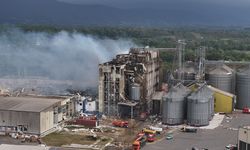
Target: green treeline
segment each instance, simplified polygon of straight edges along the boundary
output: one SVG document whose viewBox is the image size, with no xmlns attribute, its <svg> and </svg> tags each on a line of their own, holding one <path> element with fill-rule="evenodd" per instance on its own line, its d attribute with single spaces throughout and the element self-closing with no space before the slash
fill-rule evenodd
<svg viewBox="0 0 250 150">
<path fill-rule="evenodd" d="M 14 27 L 20 28 L 25 32 L 45 32 L 53 34 L 59 32 L 63 30 L 70 32 L 75 32 L 87 34 L 96 36 L 100 38 L 107 38 L 116 39 L 121 38 L 130 39 L 138 45 L 140 46 L 161 47 L 176 47 L 176 41 L 179 39 L 185 39 L 187 44 L 185 54 L 185 59 L 191 61 L 195 59 L 195 50 L 200 46 L 207 46 L 206 58 L 210 60 L 221 60 L 244 61 L 250 61 L 250 32 L 249 28 L 233 28 L 197 27 L 186 27 L 188 28 L 180 27 L 157 28 L 141 27 L 101 27 L 96 26 L 92 27 L 83 27 L 79 26 L 71 27 L 56 26 L 36 25 L 18 25 Z M 176 55 L 168 52 L 161 52 L 161 56 L 163 61 L 168 64 L 173 62 Z M 0 26 L 0 30 L 5 27 L 4 26 Z"/>
</svg>

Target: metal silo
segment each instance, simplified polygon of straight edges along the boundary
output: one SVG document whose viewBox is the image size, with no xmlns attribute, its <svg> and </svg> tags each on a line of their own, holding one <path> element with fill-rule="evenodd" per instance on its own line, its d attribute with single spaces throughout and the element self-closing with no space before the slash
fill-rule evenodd
<svg viewBox="0 0 250 150">
<path fill-rule="evenodd" d="M 236 83 L 237 103 L 237 108 L 242 109 L 245 107 L 250 107 L 250 67 L 246 69 L 237 73 Z"/>
<path fill-rule="evenodd" d="M 194 80 L 195 82 L 195 76 L 196 74 L 194 65 L 190 63 L 186 63 L 182 70 L 176 70 L 175 73 L 175 78 L 177 78 L 179 73 L 181 73 L 184 81 L 184 83 L 182 84 L 187 85 L 193 82 Z"/>
<path fill-rule="evenodd" d="M 210 113 L 211 117 L 212 118 L 210 118 L 211 120 L 214 115 L 214 95 L 213 94 L 209 97 L 210 99 L 210 109 L 211 107 L 210 111 L 211 109 L 211 115 Z"/>
<path fill-rule="evenodd" d="M 163 97 L 163 110 L 162 119 L 162 123 L 172 125 L 182 124 L 184 121 L 186 113 L 186 100 L 185 98 L 189 92 L 189 90 L 182 85 L 178 85 L 170 89 L 167 95 Z"/>
<path fill-rule="evenodd" d="M 233 88 L 234 77 L 233 70 L 227 66 L 225 65 L 217 65 L 215 69 L 211 70 L 208 74 L 208 84 L 209 84 L 224 91 L 232 93 L 235 90 L 231 89 Z"/>
<path fill-rule="evenodd" d="M 195 79 L 195 70 L 194 66 L 193 66 L 187 65 L 189 66 L 185 66 L 184 69 L 184 84 L 186 85 L 194 81 Z"/>
<path fill-rule="evenodd" d="M 130 100 L 139 101 L 140 99 L 141 94 L 140 93 L 140 89 L 141 89 L 140 85 L 136 83 L 132 83 L 129 88 L 129 96 Z"/>
<path fill-rule="evenodd" d="M 214 94 L 206 85 L 203 90 L 204 90 L 206 98 L 207 97 L 209 101 L 209 107 L 210 121 L 214 115 Z"/>
<path fill-rule="evenodd" d="M 204 126 L 209 124 L 209 121 L 211 117 L 211 107 L 210 100 L 211 94 L 208 90 L 205 85 L 203 86 L 195 92 L 190 95 L 187 100 L 187 122 L 189 125 L 196 126 Z"/>
</svg>

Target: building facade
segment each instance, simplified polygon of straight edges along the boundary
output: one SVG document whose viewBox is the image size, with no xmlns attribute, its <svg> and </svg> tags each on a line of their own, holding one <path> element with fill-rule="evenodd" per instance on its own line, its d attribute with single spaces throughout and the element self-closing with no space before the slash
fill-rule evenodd
<svg viewBox="0 0 250 150">
<path fill-rule="evenodd" d="M 73 114 L 75 114 L 74 109 L 70 109 L 74 106 L 70 105 L 75 98 L 73 97 L 48 97 L 42 96 L 44 97 L 0 97 L 0 132 L 10 133 L 13 132 L 21 132 L 29 134 L 45 135 L 57 129 L 58 124 L 64 120 L 71 118 Z"/>
<path fill-rule="evenodd" d="M 224 113 L 231 113 L 235 110 L 234 109 L 236 102 L 236 97 L 235 95 L 225 91 L 223 91 L 217 88 L 211 86 L 207 86 L 214 92 L 214 111 L 217 113 L 223 112 Z"/>
<path fill-rule="evenodd" d="M 105 114 L 110 115 L 131 115 L 131 111 L 135 115 L 141 112 L 149 111 L 152 107 L 152 103 L 151 99 L 154 93 L 159 85 L 159 77 L 160 65 L 159 52 L 157 49 L 137 48 L 131 48 L 129 53 L 125 54 L 117 55 L 116 58 L 109 62 L 104 63 L 99 65 L 99 97 L 98 101 L 99 105 L 99 111 Z"/>
</svg>

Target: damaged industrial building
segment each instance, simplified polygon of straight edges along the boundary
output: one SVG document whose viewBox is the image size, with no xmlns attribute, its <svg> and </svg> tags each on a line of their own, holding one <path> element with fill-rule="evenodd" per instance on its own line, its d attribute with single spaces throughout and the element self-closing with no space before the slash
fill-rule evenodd
<svg viewBox="0 0 250 150">
<path fill-rule="evenodd" d="M 99 65 L 99 111 L 104 113 L 108 115 L 126 117 L 134 117 L 138 116 L 141 112 L 150 112 L 152 109 L 152 97 L 155 92 L 159 86 L 160 61 L 159 54 L 159 50 L 155 49 L 143 48 L 131 48 L 128 54 L 121 54 L 116 56 L 116 58 L 109 62 L 104 63 Z"/>
<path fill-rule="evenodd" d="M 181 124 L 185 122 L 190 125 L 197 126 L 203 126 L 208 125 L 214 114 L 219 112 L 228 113 L 232 113 L 236 104 L 241 105 L 241 96 L 238 94 L 243 91 L 241 87 L 234 91 L 241 74 L 237 73 L 237 79 L 235 75 L 239 68 L 245 67 L 248 63 L 226 62 L 219 62 L 207 61 L 205 58 L 206 47 L 199 47 L 196 51 L 197 57 L 195 62 L 185 61 L 184 50 L 185 52 L 185 41 L 179 40 L 176 48 L 131 48 L 128 54 L 118 54 L 115 59 L 99 65 L 99 89 L 98 106 L 100 112 L 108 116 L 112 116 L 132 118 L 140 118 L 144 112 L 147 116 L 154 115 L 161 116 L 162 123 L 170 125 Z M 164 83 L 161 79 L 161 68 L 160 51 L 169 51 L 176 54 L 176 64 L 173 63 L 174 70 L 170 70 L 170 75 L 163 74 L 163 76 L 168 76 L 168 82 Z M 239 101 L 235 101 L 238 95 Z M 199 117 L 203 113 L 205 114 Z M 238 107 L 242 108 L 243 106 Z"/>
</svg>

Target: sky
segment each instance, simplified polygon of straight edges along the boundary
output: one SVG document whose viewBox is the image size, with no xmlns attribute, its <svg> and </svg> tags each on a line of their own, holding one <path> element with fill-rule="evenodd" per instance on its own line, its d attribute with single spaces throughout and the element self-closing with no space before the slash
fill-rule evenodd
<svg viewBox="0 0 250 150">
<path fill-rule="evenodd" d="M 152 26 L 161 25 L 159 26 L 170 25 L 196 25 L 227 26 L 250 26 L 250 0 L 0 0 L 0 23 L 15 23 L 38 24 L 48 24 L 71 25 L 129 25 Z"/>
<path fill-rule="evenodd" d="M 248 0 L 58 0 L 58 1 L 76 4 L 97 4 L 104 5 L 121 8 L 128 8 L 147 7 L 158 7 L 162 8 L 166 7 L 163 5 L 175 5 L 175 7 L 177 3 L 179 5 L 188 4 L 215 5 L 225 5 L 237 7 L 243 7 L 250 6 L 250 1 Z"/>
</svg>

